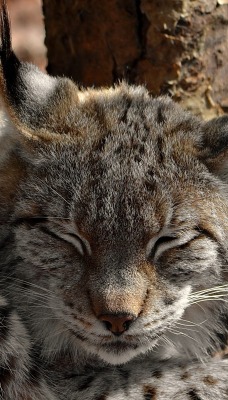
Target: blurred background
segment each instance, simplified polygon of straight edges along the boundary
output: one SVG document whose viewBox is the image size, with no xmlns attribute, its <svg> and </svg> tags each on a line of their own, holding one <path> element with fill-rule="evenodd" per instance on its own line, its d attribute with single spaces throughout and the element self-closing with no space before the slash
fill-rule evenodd
<svg viewBox="0 0 228 400">
<path fill-rule="evenodd" d="M 8 0 L 7 3 L 10 15 L 11 23 L 13 48 L 20 60 L 27 61 L 34 63 L 43 71 L 46 69 L 47 65 L 46 48 L 44 44 L 45 35 L 44 22 L 42 10 L 42 0 Z"/>
</svg>

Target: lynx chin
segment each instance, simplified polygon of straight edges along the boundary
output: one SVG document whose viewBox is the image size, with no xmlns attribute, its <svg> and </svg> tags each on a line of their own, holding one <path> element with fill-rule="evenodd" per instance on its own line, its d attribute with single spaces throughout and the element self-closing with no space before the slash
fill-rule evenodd
<svg viewBox="0 0 228 400">
<path fill-rule="evenodd" d="M 214 353 L 221 350 L 227 339 L 228 299 L 228 115 L 205 122 L 184 111 L 168 97 L 153 98 L 143 86 L 131 86 L 124 82 L 111 88 L 95 89 L 80 89 L 70 79 L 49 76 L 41 72 L 33 65 L 19 61 L 11 48 L 10 27 L 4 0 L 1 9 L 0 88 L 3 108 L 0 125 L 0 373 L 0 400 L 228 400 L 228 358 L 214 357 Z"/>
</svg>

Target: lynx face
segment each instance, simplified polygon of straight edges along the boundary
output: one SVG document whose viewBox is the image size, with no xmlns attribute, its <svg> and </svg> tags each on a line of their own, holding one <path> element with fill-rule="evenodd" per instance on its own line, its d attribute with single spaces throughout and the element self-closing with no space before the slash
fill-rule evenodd
<svg viewBox="0 0 228 400">
<path fill-rule="evenodd" d="M 122 91 L 127 91 L 127 87 L 119 87 L 109 93 L 105 102 L 105 115 L 101 121 L 93 110 L 102 106 L 99 92 L 93 94 L 93 99 L 89 99 L 91 112 L 89 116 L 83 116 L 83 109 L 87 105 L 85 100 L 80 110 L 90 133 L 86 137 L 77 138 L 77 119 L 72 134 L 72 143 L 40 143 L 34 151 L 34 160 L 23 160 L 25 169 L 23 181 L 20 185 L 12 220 L 16 256 L 21 260 L 16 268 L 20 278 L 45 288 L 52 293 L 47 305 L 54 316 L 63 322 L 65 329 L 86 349 L 113 363 L 123 362 L 138 354 L 154 347 L 161 336 L 169 331 L 181 317 L 190 303 L 189 296 L 193 290 L 210 286 L 212 281 L 220 282 L 224 248 L 226 212 L 223 194 L 218 183 L 196 157 L 200 144 L 197 136 L 200 129 L 197 122 L 191 120 L 167 99 L 155 100 L 145 97 L 144 89 L 137 89 L 128 94 L 131 105 L 123 105 L 124 101 Z M 125 120 L 119 111 L 114 125 L 112 119 L 120 101 Z M 157 123 L 158 111 L 164 113 L 167 122 Z M 93 132 L 102 132 L 98 138 Z"/>
<path fill-rule="evenodd" d="M 0 160 L 2 192 L 0 202 L 4 224 L 2 238 L 7 239 L 5 257 L 10 263 L 15 280 L 15 292 L 20 298 L 22 309 L 25 302 L 30 305 L 26 310 L 33 329 L 49 337 L 49 348 L 53 340 L 53 351 L 71 341 L 74 348 L 80 346 L 112 364 L 122 363 L 156 346 L 174 332 L 178 323 L 194 310 L 194 292 L 224 283 L 227 260 L 227 236 L 228 216 L 226 172 L 227 164 L 227 117 L 206 124 L 184 112 L 168 98 L 153 99 L 144 88 L 123 84 L 111 89 L 80 91 L 70 80 L 47 77 L 30 65 L 19 63 L 3 36 L 1 82 L 6 110 L 1 139 L 5 144 Z M 221 303 L 212 306 L 210 301 L 204 307 L 210 325 L 214 307 L 220 313 Z"/>
</svg>

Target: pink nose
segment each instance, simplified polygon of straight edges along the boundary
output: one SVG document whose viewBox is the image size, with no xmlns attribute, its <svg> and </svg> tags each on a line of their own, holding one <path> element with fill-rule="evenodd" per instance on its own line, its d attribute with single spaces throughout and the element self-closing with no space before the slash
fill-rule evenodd
<svg viewBox="0 0 228 400">
<path fill-rule="evenodd" d="M 103 314 L 98 317 L 100 319 L 99 320 L 103 321 L 107 329 L 113 333 L 114 335 L 119 336 L 124 332 L 129 329 L 129 327 L 135 318 L 131 315 L 123 314 Z"/>
</svg>

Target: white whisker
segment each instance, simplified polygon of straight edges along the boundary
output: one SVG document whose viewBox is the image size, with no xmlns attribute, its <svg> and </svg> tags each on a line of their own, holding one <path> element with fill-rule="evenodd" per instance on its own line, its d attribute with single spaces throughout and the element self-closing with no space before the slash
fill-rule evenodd
<svg viewBox="0 0 228 400">
<path fill-rule="evenodd" d="M 186 320 L 182 318 L 181 319 L 180 321 L 182 321 L 188 324 L 190 325 L 188 326 L 192 326 L 200 326 L 206 323 L 207 321 L 207 319 L 206 319 L 201 322 L 197 323 L 192 321 Z M 187 327 L 188 325 L 186 325 Z"/>
<path fill-rule="evenodd" d="M 47 184 L 46 180 L 45 182 L 46 186 L 59 196 L 64 202 L 70 206 L 71 206 L 71 203 L 70 203 L 59 193 L 53 188 Z"/>
<path fill-rule="evenodd" d="M 184 336 L 196 342 L 198 341 L 194 338 L 190 336 L 183 332 L 179 331 L 175 331 L 174 329 L 170 328 L 169 331 L 173 334 L 179 336 L 179 335 Z"/>
</svg>

